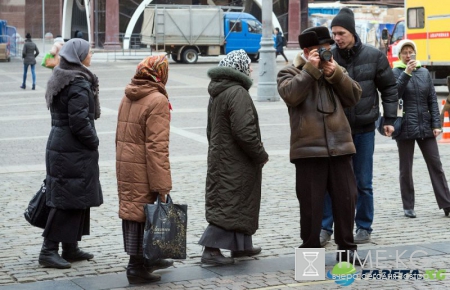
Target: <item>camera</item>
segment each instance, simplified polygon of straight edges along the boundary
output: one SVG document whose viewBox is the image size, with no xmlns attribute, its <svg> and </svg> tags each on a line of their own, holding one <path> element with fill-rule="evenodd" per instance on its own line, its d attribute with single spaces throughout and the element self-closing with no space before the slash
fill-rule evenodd
<svg viewBox="0 0 450 290">
<path fill-rule="evenodd" d="M 318 52 L 321 60 L 324 61 L 330 61 L 332 57 L 332 52 L 323 47 L 322 47 L 318 49 Z"/>
</svg>

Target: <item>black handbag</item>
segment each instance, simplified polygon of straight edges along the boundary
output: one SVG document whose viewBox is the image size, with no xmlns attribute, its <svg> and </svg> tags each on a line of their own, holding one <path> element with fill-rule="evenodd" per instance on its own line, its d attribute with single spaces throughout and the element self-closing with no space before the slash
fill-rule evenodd
<svg viewBox="0 0 450 290">
<path fill-rule="evenodd" d="M 397 117 L 394 122 L 393 127 L 394 127 L 394 131 L 391 137 L 394 138 L 398 137 L 401 132 L 402 123 L 403 117 L 402 119 L 403 113 L 403 100 L 399 98 L 398 102 Z M 378 119 L 375 123 L 376 128 L 381 135 L 386 136 L 385 132 L 384 131 L 384 124 L 385 118 L 380 115 Z"/>
<path fill-rule="evenodd" d="M 44 229 L 46 225 L 50 209 L 46 204 L 46 183 L 45 178 L 40 188 L 32 198 L 29 203 L 24 213 L 25 219 L 32 225 Z"/>
<path fill-rule="evenodd" d="M 144 257 L 150 261 L 150 262 L 168 258 L 175 259 L 186 259 L 186 241 L 187 219 L 187 205 L 183 204 L 174 204 L 169 194 L 166 196 L 167 202 L 165 203 L 161 202 L 159 196 L 154 204 L 148 204 L 144 206 L 146 218 L 144 234 L 143 247 Z"/>
</svg>

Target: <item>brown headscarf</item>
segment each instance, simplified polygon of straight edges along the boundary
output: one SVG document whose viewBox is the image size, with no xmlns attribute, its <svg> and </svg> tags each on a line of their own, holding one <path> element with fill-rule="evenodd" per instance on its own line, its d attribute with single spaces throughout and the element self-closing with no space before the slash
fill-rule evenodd
<svg viewBox="0 0 450 290">
<path fill-rule="evenodd" d="M 168 97 L 167 90 L 166 92 L 165 86 L 167 82 L 168 78 L 168 60 L 166 55 L 153 55 L 155 56 L 150 56 L 141 61 L 138 65 L 134 77 L 136 79 L 142 79 L 147 80 L 153 83 L 158 89 L 161 93 Z"/>
</svg>

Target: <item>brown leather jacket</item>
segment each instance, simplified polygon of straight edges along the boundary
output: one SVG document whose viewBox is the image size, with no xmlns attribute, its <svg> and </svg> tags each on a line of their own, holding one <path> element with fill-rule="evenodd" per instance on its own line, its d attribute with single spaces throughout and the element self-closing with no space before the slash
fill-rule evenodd
<svg viewBox="0 0 450 290">
<path fill-rule="evenodd" d="M 167 97 L 158 91 L 149 81 L 133 79 L 131 84 L 126 87 L 125 94 L 120 104 L 116 136 L 116 170 L 119 198 L 119 218 L 139 222 L 145 222 L 145 215 L 143 209 L 145 204 L 153 203 L 156 199 L 158 192 L 166 192 L 171 190 L 172 184 L 169 157 L 169 144 L 170 120 L 169 103 Z"/>
<path fill-rule="evenodd" d="M 343 68 L 336 64 L 336 69 L 333 75 L 326 78 L 321 71 L 308 62 L 299 54 L 294 62 L 294 66 L 287 66 L 279 72 L 277 80 L 279 93 L 287 105 L 290 117 L 291 135 L 290 159 L 292 163 L 297 158 L 326 157 L 352 154 L 356 152 L 353 142 L 350 127 L 343 108 L 354 106 L 359 101 L 362 91 L 358 83 L 350 78 Z"/>
</svg>

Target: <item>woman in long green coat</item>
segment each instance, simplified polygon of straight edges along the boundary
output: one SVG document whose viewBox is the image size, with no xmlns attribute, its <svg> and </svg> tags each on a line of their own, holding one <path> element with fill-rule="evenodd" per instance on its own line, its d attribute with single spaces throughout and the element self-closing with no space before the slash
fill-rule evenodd
<svg viewBox="0 0 450 290">
<path fill-rule="evenodd" d="M 229 264 L 234 263 L 233 257 L 252 256 L 261 252 L 261 248 L 253 246 L 252 236 L 258 228 L 261 194 L 262 167 L 268 160 L 268 156 L 262 144 L 257 112 L 248 91 L 252 84 L 251 75 L 250 60 L 243 50 L 231 51 L 216 67 L 209 70 L 208 75 L 211 79 L 208 89 L 210 96 L 208 115 L 207 135 L 209 144 L 208 155 L 208 168 L 206 184 L 206 219 L 209 224 L 198 244 L 205 246 L 201 261 L 206 264 Z M 231 250 L 231 257 L 224 257 L 220 251 L 221 248 Z"/>
</svg>

